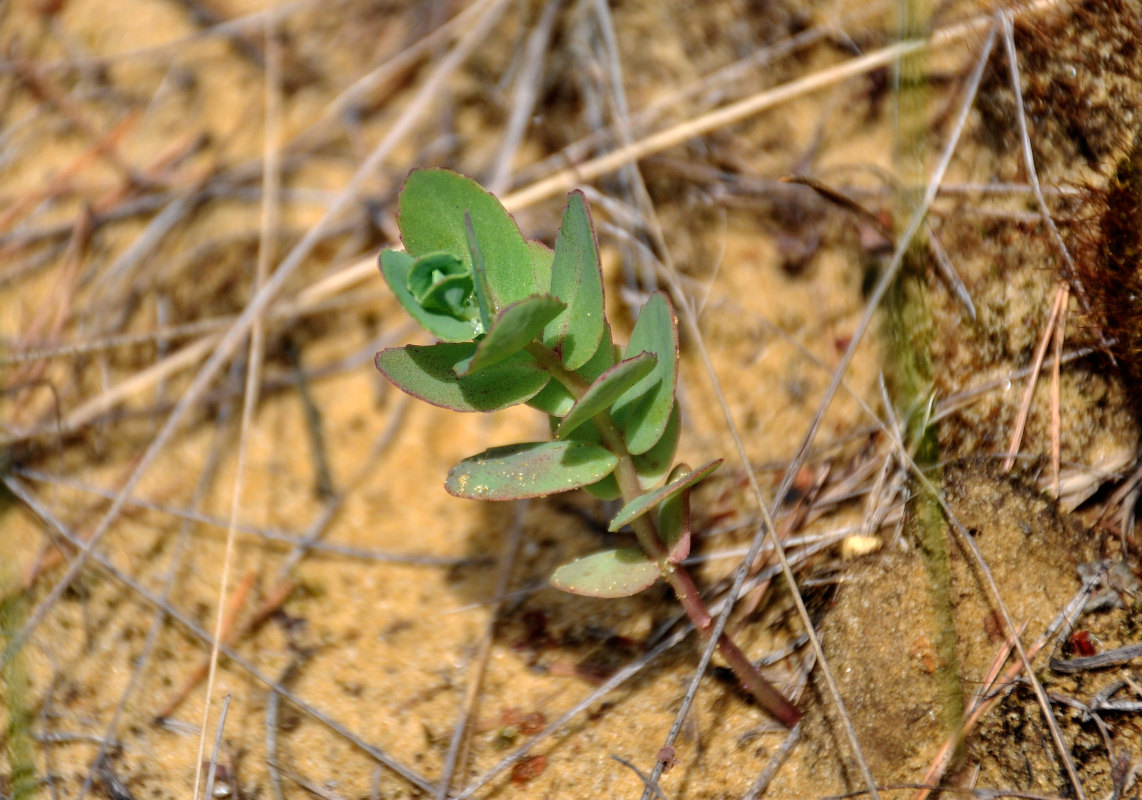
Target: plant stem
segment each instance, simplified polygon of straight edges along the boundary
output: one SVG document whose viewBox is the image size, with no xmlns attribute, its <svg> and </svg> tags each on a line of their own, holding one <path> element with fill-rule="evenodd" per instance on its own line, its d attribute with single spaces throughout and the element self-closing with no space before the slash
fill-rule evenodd
<svg viewBox="0 0 1142 800">
<path fill-rule="evenodd" d="M 687 615 L 704 638 L 708 640 L 712 632 L 713 620 L 695 584 L 684 566 L 672 564 L 666 557 L 667 552 L 650 517 L 646 514 L 630 523 L 646 554 L 659 562 L 664 577 L 670 584 Z M 723 633 L 717 644 L 719 651 L 746 690 L 771 713 L 791 729 L 801 720 L 800 711 L 779 692 L 761 673 L 729 635 Z M 644 494 L 632 459 L 623 447 L 615 475 L 625 502 Z M 606 412 L 594 419 L 603 435 L 604 443 L 611 447 L 609 432 L 622 446 L 622 440 Z"/>
<path fill-rule="evenodd" d="M 683 565 L 669 562 L 667 549 L 660 538 L 650 515 L 644 515 L 632 521 L 631 526 L 644 552 L 659 564 L 663 578 L 669 583 L 690 620 L 705 639 L 709 640 L 713 627 L 713 620 L 692 578 Z M 791 728 L 801 720 L 801 712 L 768 681 L 729 635 L 723 632 L 718 641 L 717 648 L 737 677 L 743 688 L 782 723 Z M 632 456 L 628 451 L 623 437 L 605 410 L 593 418 L 605 446 L 619 458 L 615 476 L 624 502 L 629 502 L 644 494 Z M 550 349 L 538 342 L 534 342 L 527 347 L 529 353 L 578 400 L 589 385 L 579 376 L 563 368 L 558 358 Z"/>
<path fill-rule="evenodd" d="M 904 442 L 913 452 L 913 460 L 940 485 L 938 428 L 929 422 L 927 407 L 935 375 L 931 352 L 934 324 L 929 306 L 927 278 L 928 269 L 927 242 L 918 235 L 904 257 L 902 268 L 888 296 L 889 329 L 892 352 L 887 371 L 889 388 L 904 424 Z M 944 734 L 960 737 L 964 722 L 963 676 L 957 655 L 947 522 L 936 496 L 925 484 L 917 483 L 907 506 L 909 531 L 918 542 L 924 559 L 933 608 L 936 648 L 939 661 L 935 676 L 938 688 L 937 711 Z M 927 174 L 925 166 L 928 132 L 928 66 L 925 53 L 915 53 L 901 60 L 898 70 L 896 161 L 901 183 L 896 200 L 900 218 L 908 218 L 922 201 Z M 925 0 L 896 0 L 901 40 L 928 38 L 931 27 L 931 4 Z M 958 737 L 954 761 L 959 762 L 963 754 L 963 739 Z"/>
</svg>

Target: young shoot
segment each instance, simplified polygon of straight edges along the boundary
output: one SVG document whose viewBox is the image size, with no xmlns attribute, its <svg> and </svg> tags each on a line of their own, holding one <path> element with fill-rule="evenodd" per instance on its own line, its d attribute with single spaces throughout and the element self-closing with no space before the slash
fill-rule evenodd
<svg viewBox="0 0 1142 800">
<path fill-rule="evenodd" d="M 615 344 L 605 311 L 597 242 L 588 207 L 581 192 L 570 193 L 554 248 L 526 239 L 498 200 L 470 179 L 447 170 L 427 169 L 411 173 L 399 197 L 398 222 L 405 251 L 385 250 L 379 259 L 382 276 L 408 314 L 439 340 L 435 345 L 395 347 L 376 354 L 376 367 L 400 389 L 431 404 L 461 412 L 489 412 L 525 403 L 549 415 L 553 440 L 500 446 L 462 460 L 447 475 L 446 490 L 457 497 L 487 500 L 516 500 L 583 488 L 604 499 L 622 498 L 622 506 L 610 524 L 612 532 L 631 525 L 640 546 L 599 552 L 564 564 L 549 577 L 552 587 L 589 597 L 616 598 L 638 593 L 661 579 L 669 583 L 696 628 L 708 638 L 714 622 L 683 563 L 690 550 L 689 490 L 720 466 L 720 459 L 694 469 L 674 462 L 681 427 L 677 403 L 678 343 L 676 322 L 668 296 L 656 291 L 643 306 L 625 349 Z M 723 634 L 717 646 L 747 691 L 786 726 L 796 725 L 801 713 L 764 678 L 730 637 Z"/>
</svg>

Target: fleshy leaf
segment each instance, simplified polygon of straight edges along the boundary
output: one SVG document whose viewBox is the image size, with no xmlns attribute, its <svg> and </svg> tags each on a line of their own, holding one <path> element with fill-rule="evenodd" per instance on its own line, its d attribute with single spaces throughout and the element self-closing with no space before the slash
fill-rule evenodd
<svg viewBox="0 0 1142 800">
<path fill-rule="evenodd" d="M 584 487 L 592 495 L 603 500 L 614 500 L 622 495 L 613 473 L 602 480 Z M 570 434 L 569 440 L 595 445 L 601 443 L 601 437 L 593 421 L 587 420 Z M 551 416 L 550 421 L 552 436 L 562 420 Z M 604 343 L 613 354 L 608 338 Z M 580 372 L 582 376 L 587 370 L 586 365 Z M 598 353 L 595 359 L 602 361 Z M 555 383 L 554 379 L 551 383 Z"/>
<path fill-rule="evenodd" d="M 384 350 L 376 355 L 375 362 L 379 371 L 402 390 L 431 404 L 458 411 L 493 411 L 525 402 L 539 392 L 548 381 L 549 375 L 523 352 L 509 358 L 495 366 L 471 376 L 459 377 L 455 371 L 456 365 L 472 357 L 476 349 L 475 343 L 442 343 L 429 346 L 412 345 Z"/>
<path fill-rule="evenodd" d="M 590 494 L 603 500 L 613 500 L 619 497 L 621 493 L 615 475 L 612 473 L 602 480 L 584 487 Z M 568 440 L 594 445 L 598 445 L 601 441 L 601 437 L 593 421 L 588 420 L 573 431 Z M 561 421 L 553 416 L 550 420 L 552 435 Z"/>
<path fill-rule="evenodd" d="M 542 294 L 551 293 L 551 278 L 554 255 L 553 250 L 541 241 L 529 240 L 527 244 L 531 253 L 536 279 L 536 292 Z"/>
<path fill-rule="evenodd" d="M 677 413 L 673 413 L 671 423 L 659 443 L 646 453 L 632 458 L 642 487 L 646 491 L 660 483 L 670 468 L 679 439 L 680 426 Z M 613 474 L 599 482 L 583 487 L 592 495 L 603 500 L 614 500 L 622 495 L 616 479 Z M 595 444 L 600 442 L 601 438 L 593 421 L 588 420 L 570 435 L 571 440 Z M 559 419 L 552 419 L 552 433 L 558 427 Z M 545 389 L 544 394 L 557 382 L 552 380 Z"/>
<path fill-rule="evenodd" d="M 451 313 L 456 317 L 463 309 L 463 302 L 472 294 L 472 273 L 462 261 L 451 253 L 437 252 L 416 259 L 408 276 L 408 288 L 413 297 L 425 308 L 442 313 Z M 441 292 L 439 287 L 443 285 L 453 285 L 465 289 L 459 305 L 448 304 L 448 292 Z"/>
<path fill-rule="evenodd" d="M 619 359 L 613 342 L 609 325 L 605 325 L 601 342 L 592 358 L 578 370 L 580 376 L 589 381 L 594 381 L 604 372 L 616 364 Z"/>
<path fill-rule="evenodd" d="M 659 506 L 657 531 L 668 551 L 667 560 L 672 563 L 679 564 L 689 556 L 691 540 L 689 499 L 690 489 L 687 488 L 665 499 Z M 681 477 L 689 472 L 689 467 L 680 463 L 670 474 L 671 480 Z"/>
<path fill-rule="evenodd" d="M 662 574 L 657 562 L 650 561 L 639 548 L 626 548 L 600 552 L 574 560 L 557 568 L 548 580 L 554 588 L 573 594 L 601 598 L 617 598 L 633 595 L 653 585 Z"/>
<path fill-rule="evenodd" d="M 415 258 L 437 251 L 452 253 L 472 268 L 465 223 L 465 213 L 471 217 L 474 233 L 486 263 L 489 267 L 487 278 L 495 311 L 535 293 L 536 281 L 531 252 L 514 221 L 498 200 L 470 178 L 442 169 L 414 170 L 408 177 L 400 194 L 398 206 L 398 223 L 406 250 Z"/>
<path fill-rule="evenodd" d="M 446 313 L 438 313 L 425 309 L 417 300 L 409 289 L 409 276 L 417 260 L 406 253 L 386 249 L 380 255 L 380 267 L 383 277 L 404 309 L 423 327 L 438 338 L 447 342 L 470 342 L 479 332 L 478 322 L 474 320 L 463 320 Z"/>
<path fill-rule="evenodd" d="M 634 456 L 633 461 L 643 489 L 648 490 L 663 480 L 673 463 L 680 437 L 681 424 L 679 408 L 676 401 L 665 431 L 657 443 L 644 453 Z"/>
<path fill-rule="evenodd" d="M 693 471 L 686 471 L 657 490 L 644 494 L 630 501 L 622 508 L 609 525 L 609 530 L 614 532 L 646 513 L 652 507 L 674 495 L 691 487 L 709 475 L 722 463 L 722 458 L 708 463 Z"/>
<path fill-rule="evenodd" d="M 583 488 L 589 493 L 599 499 L 606 501 L 615 500 L 621 496 L 621 490 L 613 473 L 600 481 L 589 485 Z"/>
<path fill-rule="evenodd" d="M 596 237 L 583 192 L 575 191 L 570 194 L 564 210 L 561 227 L 557 236 L 551 274 L 551 293 L 566 303 L 567 310 L 548 325 L 543 339 L 560 357 L 566 369 L 576 370 L 588 361 L 599 347 L 605 326 L 603 284 Z"/>
<path fill-rule="evenodd" d="M 470 375 L 494 365 L 519 352 L 538 336 L 546 323 L 563 310 L 564 304 L 550 295 L 533 295 L 503 309 L 484 338 L 480 341 L 472 360 L 466 369 L 459 370 L 457 374 Z"/>
<path fill-rule="evenodd" d="M 603 447 L 576 442 L 545 442 L 517 444 L 494 448 L 465 459 L 450 471 L 445 487 L 449 493 L 459 497 L 486 500 L 513 500 L 547 495 L 579 488 L 604 478 L 614 470 L 618 461 L 617 457 Z"/>
<path fill-rule="evenodd" d="M 550 380 L 543 390 L 528 401 L 528 405 L 547 414 L 552 417 L 557 418 L 565 417 L 574 405 L 574 397 L 556 380 Z"/>
<path fill-rule="evenodd" d="M 644 351 L 654 353 L 659 359 L 653 371 L 616 401 L 610 415 L 625 435 L 628 450 L 633 454 L 645 453 L 660 440 L 668 424 L 674 402 L 678 355 L 677 332 L 672 309 L 666 295 L 656 291 L 643 307 L 633 330 L 626 352 L 627 356 Z"/>
<path fill-rule="evenodd" d="M 557 380 L 551 380 L 543 391 L 529 401 L 529 405 L 548 414 L 554 418 L 564 418 L 574 405 L 574 398 Z M 589 362 L 578 370 L 580 377 L 591 382 L 597 378 L 616 363 L 615 349 L 612 343 L 609 326 L 604 329 L 603 338 L 599 348 Z M 551 419 L 551 431 L 553 436 L 560 420 Z M 612 499 L 617 496 L 617 484 L 615 484 L 615 494 L 602 499 Z M 600 440 L 596 435 L 591 442 L 596 443 Z"/>
<path fill-rule="evenodd" d="M 483 333 L 490 329 L 495 312 L 495 306 L 487 276 L 487 271 L 481 248 L 476 236 L 471 216 L 466 211 L 464 218 L 466 241 L 472 266 L 473 282 L 473 293 L 480 322 L 480 332 Z"/>
<path fill-rule="evenodd" d="M 623 361 L 609 369 L 596 379 L 563 420 L 555 432 L 556 439 L 566 439 L 574 429 L 599 413 L 608 409 L 615 400 L 634 384 L 638 382 L 654 368 L 657 358 L 652 353 L 642 353 L 637 356 Z"/>
</svg>

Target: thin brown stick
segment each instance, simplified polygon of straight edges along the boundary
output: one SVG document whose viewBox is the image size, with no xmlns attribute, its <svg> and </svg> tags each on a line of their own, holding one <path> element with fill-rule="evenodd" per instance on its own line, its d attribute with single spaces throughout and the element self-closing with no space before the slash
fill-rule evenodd
<svg viewBox="0 0 1142 800">
<path fill-rule="evenodd" d="M 95 767 L 104 761 L 110 748 L 108 743 L 114 740 L 120 721 L 130 699 L 138 688 L 144 670 L 148 663 L 166 619 L 164 609 L 160 607 L 155 609 L 142 651 L 136 659 L 127 685 L 122 692 L 103 734 L 103 742 L 94 758 L 78 794 L 76 800 L 85 800 L 95 778 Z M 199 474 L 191 499 L 191 509 L 199 510 L 217 474 L 232 412 L 232 402 L 223 402 L 214 423 L 214 429 L 205 462 Z M 183 561 L 190 539 L 192 524 L 190 519 L 184 517 L 180 525 L 173 552 L 164 578 L 160 600 L 165 604 L 169 603 L 176 578 L 183 565 Z"/>
<path fill-rule="evenodd" d="M 96 154 L 109 163 L 127 179 L 136 182 L 136 173 L 117 151 L 115 138 L 109 139 L 98 131 L 88 119 L 82 108 L 69 93 L 59 86 L 53 78 L 43 73 L 36 64 L 21 59 L 10 60 L 17 73 L 33 94 L 54 107 L 77 129 L 94 142 L 107 142 L 106 146 L 99 149 Z"/>
<path fill-rule="evenodd" d="M 512 173 L 512 162 L 530 122 L 543 78 L 550 38 L 563 0 L 547 0 L 540 17 L 527 39 L 523 61 L 518 71 L 511 101 L 511 112 L 504 131 L 501 144 L 489 173 L 487 188 L 492 194 L 498 195 L 508 188 Z"/>
<path fill-rule="evenodd" d="M 1061 357 L 1065 336 L 1067 307 L 1065 299 L 1060 317 L 1055 327 L 1054 346 L 1054 360 L 1051 370 L 1051 467 L 1053 495 L 1056 499 L 1060 497 L 1061 488 L 1060 475 L 1061 453 L 1061 382 L 1060 370 Z"/>
<path fill-rule="evenodd" d="M 991 16 L 980 16 L 966 22 L 936 30 L 928 42 L 903 42 L 760 93 L 744 100 L 682 124 L 656 132 L 606 154 L 555 174 L 500 199 L 509 213 L 521 210 L 617 170 L 623 166 L 756 114 L 856 76 L 878 69 L 925 47 L 942 48 L 963 41 L 985 30 L 991 21 Z M 372 278 L 376 271 L 375 257 L 360 260 L 309 288 L 307 292 L 320 296 Z M 1014 10 L 1019 15 L 1034 15 L 1057 7 L 1062 0 L 1037 0 Z"/>
<path fill-rule="evenodd" d="M 253 292 L 256 297 L 266 282 L 274 252 L 273 240 L 277 230 L 278 212 L 278 197 L 281 175 L 280 147 L 282 116 L 282 72 L 283 50 L 272 21 L 267 23 L 265 38 L 266 125 L 264 135 L 265 168 L 263 174 L 263 196 L 258 257 Z M 219 592 L 224 597 L 233 554 L 238 519 L 242 506 L 245 481 L 247 444 L 255 424 L 254 414 L 258 401 L 265 346 L 265 313 L 254 316 L 249 342 L 245 389 L 240 423 L 237 461 Z M 196 765 L 193 800 L 197 800 L 201 774 L 206 725 L 212 703 L 212 694 L 219 656 L 218 644 L 223 640 L 220 614 L 210 655 L 206 692 L 202 716 L 203 722 Z M 212 797 L 211 779 L 207 781 L 206 798 Z"/>
<path fill-rule="evenodd" d="M 1057 324 L 1068 295 L 1066 284 L 1059 283 L 1052 307 L 1035 352 L 1030 373 L 1027 380 L 1027 384 L 1014 422 L 1007 453 L 1002 465 L 1004 471 L 1010 471 L 1014 465 L 1015 459 L 1018 454 L 1029 414 L 1035 387 L 1040 373 L 1047 348 L 1052 339 L 1054 328 Z"/>
<path fill-rule="evenodd" d="M 416 42 L 411 44 L 360 78 L 339 94 L 322 109 L 313 123 L 297 137 L 294 144 L 299 145 L 316 139 L 318 134 L 365 96 L 388 83 L 395 82 L 397 77 L 409 70 L 421 59 L 444 46 L 452 38 L 479 19 L 481 14 L 490 8 L 491 0 L 476 0 L 450 19 Z"/>
<path fill-rule="evenodd" d="M 82 212 L 78 218 L 55 284 L 50 291 L 47 301 L 41 304 L 22 339 L 27 340 L 47 336 L 56 336 L 62 329 L 71 310 L 77 287 L 78 276 L 91 235 L 91 216 Z M 39 361 L 24 364 L 13 372 L 8 381 L 9 385 L 32 384 L 42 378 L 47 369 L 47 362 Z M 18 424 L 36 412 L 31 403 L 21 404 L 21 393 L 16 393 L 16 410 L 6 424 Z"/>
<path fill-rule="evenodd" d="M 281 608 L 297 586 L 297 582 L 290 577 L 289 573 L 327 527 L 344 500 L 347 493 L 360 486 L 380 457 L 390 446 L 404 418 L 404 413 L 410 403 L 403 396 L 400 405 L 392 412 L 390 420 L 375 442 L 366 458 L 349 480 L 344 490 L 330 501 L 309 527 L 306 534 L 292 549 L 279 570 L 277 582 L 253 613 L 240 627 L 233 629 L 221 639 L 222 645 L 228 645 L 242 640 L 256 630 Z M 190 692 L 186 691 L 156 716 L 160 718 L 169 716 L 177 705 L 181 703 Z M 206 658 L 196 674 L 195 683 L 201 681 L 208 671 L 209 658 Z"/>
<path fill-rule="evenodd" d="M 283 579 L 278 582 L 253 612 L 247 620 L 237 627 L 227 626 L 220 641 L 224 645 L 233 645 L 243 640 L 260 627 L 275 613 L 281 608 L 297 586 L 295 580 Z M 171 717 L 197 686 L 208 675 L 211 657 L 207 656 L 191 674 L 180 689 L 154 718 L 162 720 Z"/>
<path fill-rule="evenodd" d="M 28 493 L 20 483 L 10 476 L 0 476 L 0 480 L 46 524 L 52 527 L 74 547 L 89 553 L 89 557 L 98 567 L 149 604 L 161 609 L 172 619 L 179 623 L 196 638 L 210 647 L 214 641 L 210 634 L 174 606 L 112 564 L 109 558 L 97 550 L 93 551 Z M 221 651 L 237 666 L 271 690 L 280 694 L 294 706 L 355 746 L 426 793 L 433 791 L 433 784 L 413 769 L 396 760 L 386 752 L 372 745 L 327 713 L 275 682 L 230 646 L 221 646 Z"/>
<path fill-rule="evenodd" d="M 234 623 L 240 610 L 244 606 L 257 578 L 257 573 L 250 569 L 236 586 L 227 603 L 221 608 L 220 623 L 216 631 L 219 640 L 230 644 L 237 638 Z M 208 674 L 211 662 L 207 659 L 191 672 L 182 685 L 163 708 L 155 715 L 156 719 L 165 719 L 171 716 Z"/>
<path fill-rule="evenodd" d="M 134 112 L 127 115 L 105 135 L 60 170 L 43 187 L 22 193 L 0 216 L 0 232 L 6 232 L 20 219 L 44 200 L 65 192 L 72 183 L 74 178 L 90 167 L 100 157 L 116 146 L 129 133 L 135 128 L 141 118 L 141 113 Z"/>
<path fill-rule="evenodd" d="M 215 781 L 217 772 L 219 753 L 221 749 L 223 732 L 231 698 L 229 691 L 223 699 L 210 760 L 205 789 L 205 797 L 215 797 Z"/>
<path fill-rule="evenodd" d="M 905 41 L 872 52 L 835 67 L 829 68 L 756 95 L 620 147 L 614 151 L 563 171 L 503 198 L 504 206 L 510 210 L 531 205 L 543 200 L 566 192 L 578 185 L 613 171 L 622 166 L 737 122 L 786 102 L 895 62 L 903 57 L 929 48 L 938 49 L 978 35 L 992 24 L 992 15 L 979 15 L 967 21 L 936 30 L 927 41 Z M 1058 5 L 1058 0 L 1039 0 L 1018 9 L 1019 14 L 1034 14 Z"/>
</svg>

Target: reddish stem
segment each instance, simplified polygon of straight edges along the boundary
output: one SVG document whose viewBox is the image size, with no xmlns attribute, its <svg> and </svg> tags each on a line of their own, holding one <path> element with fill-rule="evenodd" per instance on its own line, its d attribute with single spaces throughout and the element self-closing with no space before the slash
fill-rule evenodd
<svg viewBox="0 0 1142 800">
<path fill-rule="evenodd" d="M 692 623 L 707 642 L 712 634 L 714 622 L 694 582 L 686 569 L 669 561 L 667 552 L 650 517 L 645 515 L 634 520 L 632 526 L 641 546 L 648 556 L 659 563 L 664 578 L 670 584 Z M 766 709 L 790 729 L 801 720 L 801 712 L 767 680 L 727 633 L 723 631 L 716 646 L 745 689 Z M 605 410 L 593 418 L 605 446 L 619 458 L 615 474 L 624 501 L 629 502 L 644 493 L 632 458 L 621 435 Z M 564 369 L 557 356 L 543 344 L 537 341 L 528 346 L 527 351 L 578 400 L 590 385 L 577 374 Z"/>
</svg>

